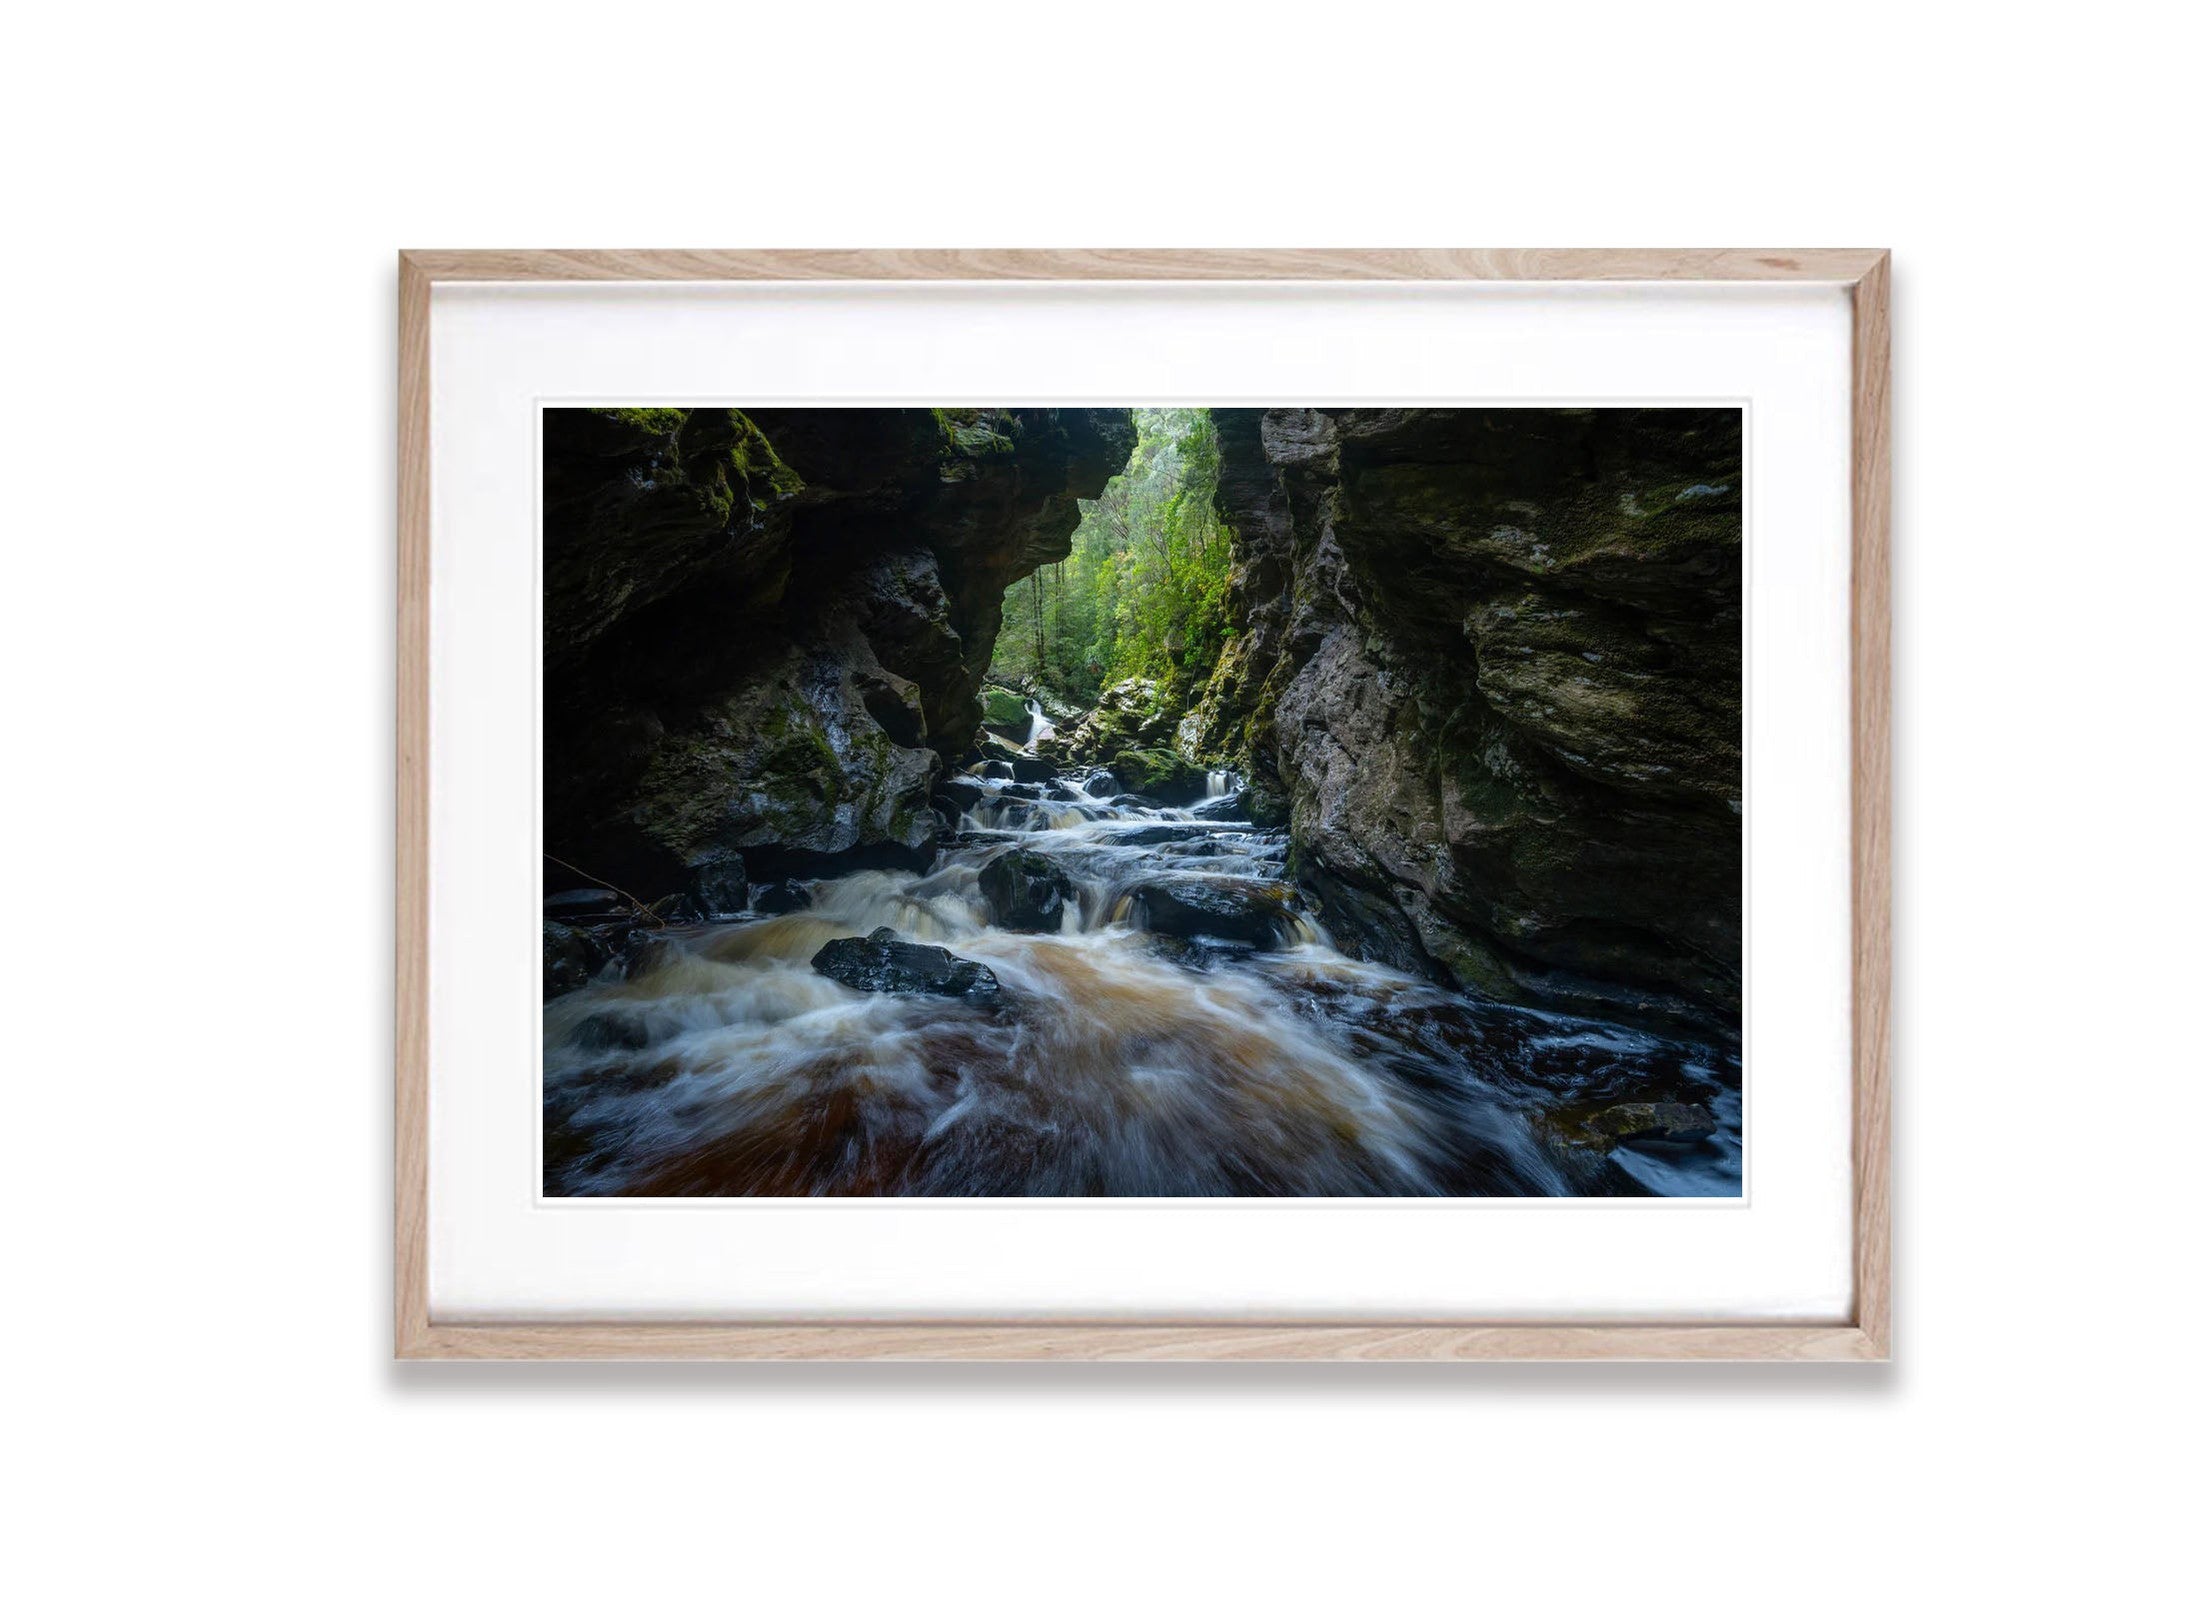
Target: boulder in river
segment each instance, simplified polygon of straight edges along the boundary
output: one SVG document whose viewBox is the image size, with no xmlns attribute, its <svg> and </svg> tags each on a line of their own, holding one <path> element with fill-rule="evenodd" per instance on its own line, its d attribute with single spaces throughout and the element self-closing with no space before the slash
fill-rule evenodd
<svg viewBox="0 0 2199 1599">
<path fill-rule="evenodd" d="M 1059 769 L 1049 762 L 1031 757 L 1019 757 L 1011 762 L 1012 774 L 1016 781 L 1027 783 L 1041 783 L 1056 779 L 1060 776 Z"/>
<path fill-rule="evenodd" d="M 1015 932 L 1059 932 L 1065 907 L 1075 892 L 1072 881 L 1059 865 L 1036 851 L 1018 848 L 995 857 L 979 874 L 979 883 L 995 925 Z"/>
<path fill-rule="evenodd" d="M 697 870 L 692 878 L 691 895 L 697 906 L 705 916 L 731 915 L 746 910 L 748 897 L 748 879 L 742 857 L 730 853 L 721 859 L 711 861 Z"/>
<path fill-rule="evenodd" d="M 1192 765 L 1170 748 L 1131 748 L 1117 752 L 1108 767 L 1124 787 L 1166 806 L 1186 804 L 1204 795 L 1206 784 L 1204 770 Z"/>
<path fill-rule="evenodd" d="M 763 915 L 781 915 L 807 908 L 813 903 L 810 890 L 800 883 L 781 882 L 766 885 L 755 896 L 754 909 Z"/>
<path fill-rule="evenodd" d="M 918 993 L 961 999 L 980 1008 L 997 1008 L 1005 998 L 995 973 L 982 964 L 957 957 L 945 947 L 905 943 L 890 928 L 880 927 L 866 937 L 830 941 L 811 959 L 813 969 L 851 988 L 884 993 Z"/>
<path fill-rule="evenodd" d="M 1157 879 L 1139 885 L 1132 893 L 1149 931 L 1182 937 L 1206 936 L 1270 951 L 1283 945 L 1288 921 L 1284 890 L 1276 884 L 1187 875 Z"/>
<path fill-rule="evenodd" d="M 1206 837 L 1206 830 L 1194 825 L 1165 823 L 1105 834 L 1101 841 L 1107 845 L 1119 847 L 1147 847 Z"/>
<path fill-rule="evenodd" d="M 586 931 L 554 921 L 545 921 L 543 929 L 544 951 L 544 997 L 546 1001 L 585 986 L 613 958 L 610 949 Z"/>
<path fill-rule="evenodd" d="M 970 812 L 985 795 L 985 789 L 978 783 L 962 778 L 955 778 L 938 782 L 933 788 L 932 797 L 935 804 L 942 804 L 958 814 Z"/>
<path fill-rule="evenodd" d="M 1110 769 L 1102 767 L 1091 771 L 1082 784 L 1086 793 L 1096 798 L 1104 798 L 1121 793 L 1121 784 Z"/>
<path fill-rule="evenodd" d="M 983 691 L 983 720 L 986 731 L 1019 745 L 1028 741 L 1034 724 L 1034 718 L 1023 696 L 988 684 Z"/>
</svg>

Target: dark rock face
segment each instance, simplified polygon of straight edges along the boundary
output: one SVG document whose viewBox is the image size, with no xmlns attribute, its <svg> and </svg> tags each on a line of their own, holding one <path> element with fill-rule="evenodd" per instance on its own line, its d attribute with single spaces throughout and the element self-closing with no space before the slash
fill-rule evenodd
<svg viewBox="0 0 2199 1599">
<path fill-rule="evenodd" d="M 902 943 L 890 928 L 880 927 L 866 938 L 849 938 L 828 942 L 812 959 L 813 969 L 847 986 L 872 992 L 920 993 L 957 998 L 985 1009 L 999 1006 L 1004 997 L 995 973 L 984 965 L 956 957 L 945 947 Z"/>
<path fill-rule="evenodd" d="M 716 410 L 556 409 L 545 414 L 545 849 L 646 899 L 677 891 L 730 910 L 734 870 L 821 875 L 859 865 L 923 866 L 941 828 L 929 798 L 944 757 L 959 760 L 978 740 L 980 683 L 1000 625 L 1000 598 L 1010 583 L 1067 554 L 1081 498 L 1096 497 L 1132 452 L 1135 428 L 1124 410 Z"/>
<path fill-rule="evenodd" d="M 1286 803 L 1304 882 L 1332 927 L 1373 957 L 1502 993 L 1543 995 L 1728 1029 L 1738 1021 L 1740 961 L 1741 426 L 1737 410 L 1216 411 L 1222 465 L 1216 499 L 1238 540 L 1230 593 L 1237 628 L 1191 717 L 1192 759 L 1249 770 L 1248 813 L 1259 820 Z"/>
<path fill-rule="evenodd" d="M 1031 850 L 1012 850 L 989 861 L 979 874 L 979 884 L 995 925 L 1012 931 L 1053 933 L 1060 929 L 1064 911 L 1074 893 L 1074 884 L 1060 866 Z"/>
<path fill-rule="evenodd" d="M 543 930 L 544 952 L 544 997 L 546 1001 L 585 986 L 611 961 L 612 953 L 600 941 L 581 929 L 553 921 L 545 921 Z"/>
</svg>

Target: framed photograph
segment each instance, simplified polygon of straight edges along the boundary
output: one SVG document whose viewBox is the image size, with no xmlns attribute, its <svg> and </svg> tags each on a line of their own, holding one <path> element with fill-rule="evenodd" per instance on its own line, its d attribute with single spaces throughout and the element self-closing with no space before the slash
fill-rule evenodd
<svg viewBox="0 0 2199 1599">
<path fill-rule="evenodd" d="M 1885 1359 L 1888 1338 L 1888 258 L 1882 250 L 409 252 L 401 256 L 396 1351 L 402 1358 Z"/>
</svg>

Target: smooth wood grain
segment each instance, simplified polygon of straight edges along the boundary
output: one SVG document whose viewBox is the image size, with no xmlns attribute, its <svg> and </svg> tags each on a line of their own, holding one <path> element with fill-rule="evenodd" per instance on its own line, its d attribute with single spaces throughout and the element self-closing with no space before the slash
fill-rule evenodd
<svg viewBox="0 0 2199 1599">
<path fill-rule="evenodd" d="M 395 1253 L 395 1354 L 405 1359 L 1124 1360 L 1711 1360 L 1872 1361 L 1890 1356 L 1890 1010 L 1891 961 L 1889 256 L 1882 250 L 1704 250 L 406 251 L 399 260 L 399 436 Z M 780 281 L 1660 281 L 1840 283 L 1852 292 L 1851 786 L 1854 1315 L 1842 1324 L 1206 1323 L 1049 1322 L 433 1323 L 428 1310 L 429 934 L 430 297 L 436 282 Z"/>
<path fill-rule="evenodd" d="M 406 255 L 436 281 L 975 281 L 1038 280 L 1248 282 L 1277 281 L 1776 281 L 1850 283 L 1861 277 L 1881 251 L 1815 249 L 1459 249 L 1156 250 L 630 250 L 418 250 Z"/>
<path fill-rule="evenodd" d="M 1866 1337 L 1853 1325 L 1708 1325 L 1457 1324 L 1059 1323 L 1035 1321 L 1002 1323 L 544 1324 L 436 1326 L 400 1355 L 440 1358 L 584 1360 L 747 1359 L 921 1360 L 1268 1361 L 1620 1360 L 1849 1361 L 1876 1357 Z"/>
<path fill-rule="evenodd" d="M 1858 1327 L 1880 1357 L 1888 1353 L 1890 1329 L 1891 1224 L 1890 1193 L 1891 815 L 1891 562 L 1890 258 L 1882 252 L 1853 288 L 1851 499 L 1851 815 L 1853 1124 L 1855 1314 Z"/>
<path fill-rule="evenodd" d="M 395 1311 L 399 1351 L 419 1347 L 430 1329 L 427 1301 L 428 1149 L 428 972 L 430 883 L 429 776 L 430 549 L 429 322 L 430 276 L 415 263 L 401 258 L 399 268 L 398 498 L 396 900 Z"/>
</svg>

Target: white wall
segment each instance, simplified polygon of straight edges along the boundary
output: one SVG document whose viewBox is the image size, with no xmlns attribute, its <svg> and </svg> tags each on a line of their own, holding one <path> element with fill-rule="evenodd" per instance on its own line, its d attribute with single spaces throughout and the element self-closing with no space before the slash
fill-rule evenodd
<svg viewBox="0 0 2199 1599">
<path fill-rule="evenodd" d="M 10 1197 L 12 1564 L 38 1569 L 19 1591 L 448 1592 L 1716 1591 L 2132 1589 L 2189 1508 L 2188 1239 L 2192 1105 L 2192 430 L 2186 90 L 2159 9 L 2095 3 L 2039 31 L 1999 13 L 1966 26 L 1919 6 L 1387 6 L 895 7 L 858 20 L 810 6 L 43 7 L 11 24 L 5 556 L 9 799 L 4 1177 Z M 1890 244 L 1897 252 L 1899 708 L 1898 1361 L 1890 1370 L 395 1370 L 386 1357 L 393 250 L 404 244 Z"/>
</svg>

